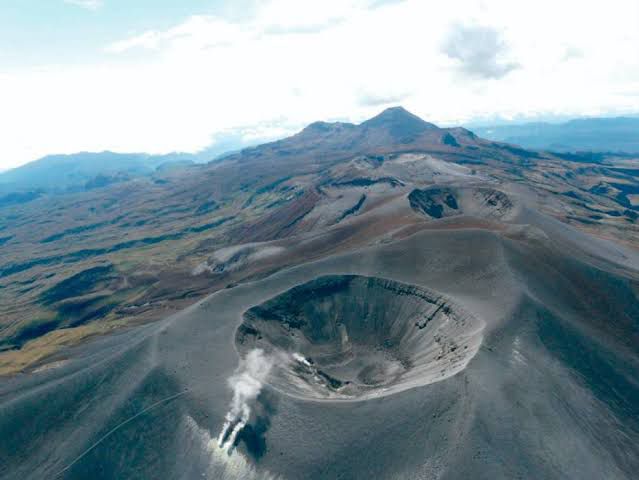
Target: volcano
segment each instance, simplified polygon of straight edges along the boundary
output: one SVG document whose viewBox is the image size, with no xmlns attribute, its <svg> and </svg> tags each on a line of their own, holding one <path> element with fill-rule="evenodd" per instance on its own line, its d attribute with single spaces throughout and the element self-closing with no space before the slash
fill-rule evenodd
<svg viewBox="0 0 639 480">
<path fill-rule="evenodd" d="M 480 346 L 483 323 L 440 296 L 423 289 L 377 278 L 353 276 L 322 277 L 288 291 L 275 298 L 248 311 L 237 333 L 236 342 L 240 351 L 249 352 L 259 348 L 273 356 L 286 352 L 292 354 L 292 361 L 285 363 L 279 374 L 272 375 L 270 384 L 294 395 L 311 398 L 356 400 L 379 397 L 448 378 L 464 368 Z"/>
<path fill-rule="evenodd" d="M 396 106 L 360 124 L 316 122 L 291 137 L 234 153 L 207 165 L 195 165 L 67 196 L 34 198 L 2 214 L 15 220 L 3 230 L 2 293 L 21 308 L 4 308 L 0 366 L 0 477 L 7 478 L 88 478 L 333 479 L 337 478 L 484 479 L 540 478 L 632 479 L 639 469 L 639 267 L 634 193 L 639 185 L 627 158 L 556 154 L 485 140 L 462 128 L 440 128 Z"/>
</svg>

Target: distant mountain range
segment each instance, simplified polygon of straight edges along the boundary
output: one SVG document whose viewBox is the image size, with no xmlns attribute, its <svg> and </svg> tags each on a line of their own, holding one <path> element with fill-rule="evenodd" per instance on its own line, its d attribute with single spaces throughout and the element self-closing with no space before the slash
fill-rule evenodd
<svg viewBox="0 0 639 480">
<path fill-rule="evenodd" d="M 233 155 L 246 146 L 246 157 L 276 153 L 285 157 L 295 152 L 296 156 L 330 155 L 333 148 L 343 155 L 345 145 L 355 153 L 359 150 L 399 143 L 433 143 L 455 148 L 461 143 L 473 143 L 476 135 L 485 139 L 517 145 L 525 148 L 561 152 L 610 152 L 639 153 L 639 118 L 596 118 L 572 120 L 564 123 L 531 123 L 472 128 L 473 132 L 462 128 L 441 129 L 399 108 L 390 108 L 385 113 L 360 124 L 315 122 L 296 135 L 287 140 L 285 151 L 281 152 L 282 141 L 273 142 L 257 149 L 237 138 L 217 143 L 199 153 L 172 153 L 161 155 L 144 153 L 86 152 L 64 155 L 50 155 L 17 168 L 0 173 L 0 204 L 22 203 L 45 193 L 65 193 L 89 190 L 143 176 L 155 175 Z M 316 146 L 321 146 L 321 152 L 316 152 Z"/>
<path fill-rule="evenodd" d="M 25 165 L 0 174 L 0 188 L 16 188 L 27 187 L 33 189 L 60 191 L 89 188 L 93 185 L 112 183 L 120 179 L 152 173 L 159 167 L 167 167 L 173 165 L 181 165 L 194 163 L 194 156 L 189 154 L 152 155 L 139 153 L 117 153 L 107 151 L 98 153 L 84 152 L 67 155 L 50 155 Z"/>
<path fill-rule="evenodd" d="M 599 118 L 577 119 L 558 124 L 537 122 L 514 125 L 504 125 L 472 128 L 474 132 L 481 137 L 497 141 L 516 144 L 526 148 L 549 150 L 565 152 L 585 151 L 639 153 L 639 118 L 627 117 L 617 117 L 615 118 Z"/>
<path fill-rule="evenodd" d="M 19 192 L 22 196 L 27 192 L 32 194 L 45 193 L 67 193 L 88 190 L 128 180 L 137 177 L 163 173 L 167 171 L 215 160 L 236 152 L 242 146 L 247 146 L 240 143 L 231 141 L 213 145 L 197 153 L 189 153 L 179 152 L 157 155 L 145 153 L 117 153 L 111 151 L 48 155 L 39 159 L 16 168 L 0 172 L 0 204 L 7 203 L 6 194 Z"/>
</svg>

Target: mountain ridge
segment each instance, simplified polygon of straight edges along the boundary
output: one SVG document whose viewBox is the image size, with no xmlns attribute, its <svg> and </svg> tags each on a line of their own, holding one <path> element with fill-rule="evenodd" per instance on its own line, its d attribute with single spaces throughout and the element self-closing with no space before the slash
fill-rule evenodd
<svg viewBox="0 0 639 480">
<path fill-rule="evenodd" d="M 520 124 L 477 127 L 475 129 L 478 134 L 486 138 L 516 144 L 526 148 L 553 150 L 563 152 L 591 151 L 602 152 L 639 153 L 639 118 L 633 117 L 596 117 L 592 118 L 579 118 L 560 123 L 534 122 Z"/>
</svg>

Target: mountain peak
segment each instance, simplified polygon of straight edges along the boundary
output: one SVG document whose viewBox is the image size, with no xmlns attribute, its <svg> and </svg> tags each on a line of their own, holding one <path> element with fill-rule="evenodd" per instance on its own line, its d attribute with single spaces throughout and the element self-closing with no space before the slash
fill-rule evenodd
<svg viewBox="0 0 639 480">
<path fill-rule="evenodd" d="M 332 122 L 316 121 L 306 126 L 303 130 L 303 132 L 325 133 L 329 133 L 337 131 L 342 129 L 355 127 L 354 125 L 349 123 L 341 122 Z"/>
<path fill-rule="evenodd" d="M 387 129 L 394 136 L 412 136 L 420 134 L 426 130 L 437 129 L 436 125 L 425 121 L 400 106 L 397 106 L 386 109 L 376 116 L 362 123 L 361 126 L 368 128 L 380 128 Z"/>
</svg>

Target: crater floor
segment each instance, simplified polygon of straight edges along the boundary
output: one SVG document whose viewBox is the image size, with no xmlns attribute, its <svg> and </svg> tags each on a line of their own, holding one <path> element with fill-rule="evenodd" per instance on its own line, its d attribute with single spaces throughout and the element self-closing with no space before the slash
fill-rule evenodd
<svg viewBox="0 0 639 480">
<path fill-rule="evenodd" d="M 480 347 L 483 322 L 443 296 L 419 287 L 381 278 L 352 275 L 333 275 L 320 277 L 291 289 L 245 312 L 243 322 L 236 332 L 236 344 L 241 355 L 245 356 L 251 349 L 260 348 L 276 359 L 276 368 L 269 381 L 276 389 L 295 396 L 314 399 L 359 400 L 386 395 L 448 378 L 463 369 Z"/>
</svg>

